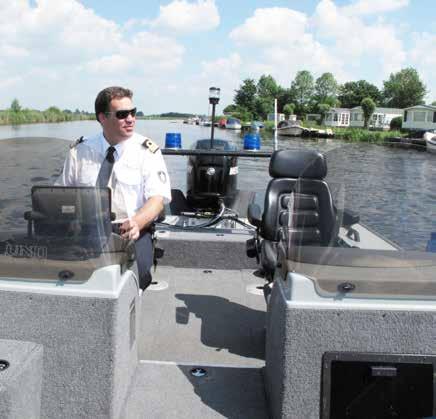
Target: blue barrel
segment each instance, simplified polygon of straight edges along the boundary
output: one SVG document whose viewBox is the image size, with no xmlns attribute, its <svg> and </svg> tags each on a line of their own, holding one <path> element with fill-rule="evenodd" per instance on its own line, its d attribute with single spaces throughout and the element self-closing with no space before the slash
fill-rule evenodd
<svg viewBox="0 0 436 419">
<path fill-rule="evenodd" d="M 428 252 L 435 252 L 436 254 L 436 232 L 432 232 L 431 235 L 430 239 L 427 243 L 426 250 Z"/>
<path fill-rule="evenodd" d="M 244 149 L 247 150 L 256 151 L 260 150 L 261 146 L 260 134 L 256 133 L 246 133 L 244 137 Z"/>
<path fill-rule="evenodd" d="M 181 134 L 179 133 L 166 133 L 165 142 L 165 148 L 176 149 L 181 149 L 182 145 L 181 138 Z"/>
</svg>

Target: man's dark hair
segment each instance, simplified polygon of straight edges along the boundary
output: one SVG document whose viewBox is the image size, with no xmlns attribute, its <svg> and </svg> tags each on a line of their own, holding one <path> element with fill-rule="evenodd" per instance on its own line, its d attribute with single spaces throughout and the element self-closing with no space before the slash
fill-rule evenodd
<svg viewBox="0 0 436 419">
<path fill-rule="evenodd" d="M 96 98 L 95 103 L 95 113 L 97 121 L 99 121 L 98 116 L 100 113 L 104 113 L 109 112 L 109 106 L 112 99 L 121 99 L 125 97 L 132 99 L 133 93 L 130 89 L 124 88 L 117 86 L 111 86 L 113 87 L 108 87 L 99 92 Z"/>
</svg>

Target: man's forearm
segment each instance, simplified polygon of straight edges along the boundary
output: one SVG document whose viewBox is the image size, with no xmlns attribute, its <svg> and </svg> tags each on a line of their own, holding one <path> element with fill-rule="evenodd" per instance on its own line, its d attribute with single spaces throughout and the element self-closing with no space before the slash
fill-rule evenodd
<svg viewBox="0 0 436 419">
<path fill-rule="evenodd" d="M 142 208 L 140 208 L 137 212 L 132 218 L 138 225 L 139 229 L 142 230 L 150 225 L 159 215 L 163 211 L 164 207 L 164 202 L 163 197 L 159 196 L 151 196 L 147 201 Z"/>
</svg>

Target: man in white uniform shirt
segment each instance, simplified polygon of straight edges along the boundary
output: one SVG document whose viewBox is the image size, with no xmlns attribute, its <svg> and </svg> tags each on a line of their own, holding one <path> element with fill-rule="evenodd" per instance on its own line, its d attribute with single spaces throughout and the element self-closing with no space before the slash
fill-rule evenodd
<svg viewBox="0 0 436 419">
<path fill-rule="evenodd" d="M 102 132 L 92 137 L 79 139 L 71 147 L 64 165 L 63 172 L 55 184 L 67 186 L 109 186 L 112 191 L 112 209 L 120 223 L 120 231 L 124 239 L 134 240 L 141 288 L 145 289 L 151 281 L 150 269 L 153 261 L 152 255 L 151 237 L 147 229 L 163 210 L 165 204 L 171 200 L 170 182 L 165 163 L 158 147 L 149 139 L 134 132 L 136 110 L 132 102 L 133 91 L 120 87 L 108 87 L 99 93 L 95 101 L 95 115 L 102 127 Z"/>
</svg>

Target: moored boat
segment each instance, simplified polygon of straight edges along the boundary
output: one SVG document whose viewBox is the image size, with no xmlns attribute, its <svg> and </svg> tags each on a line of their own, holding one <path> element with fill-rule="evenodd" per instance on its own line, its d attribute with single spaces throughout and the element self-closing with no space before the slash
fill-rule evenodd
<svg viewBox="0 0 436 419">
<path fill-rule="evenodd" d="M 436 133 L 433 131 L 428 131 L 424 133 L 423 138 L 425 140 L 426 144 L 427 151 L 431 153 L 436 153 Z"/>
<path fill-rule="evenodd" d="M 302 127 L 298 121 L 294 121 L 284 120 L 285 121 L 280 121 L 277 126 L 277 131 L 278 135 L 287 136 L 301 136 L 303 132 L 304 128 Z"/>
<path fill-rule="evenodd" d="M 306 137 L 317 138 L 332 138 L 334 137 L 334 133 L 332 129 L 327 128 L 327 129 L 307 128 L 303 128 L 302 136 Z"/>
<path fill-rule="evenodd" d="M 225 123 L 225 127 L 226 129 L 239 130 L 242 128 L 241 121 L 239 120 L 240 119 L 228 117 Z"/>
</svg>

